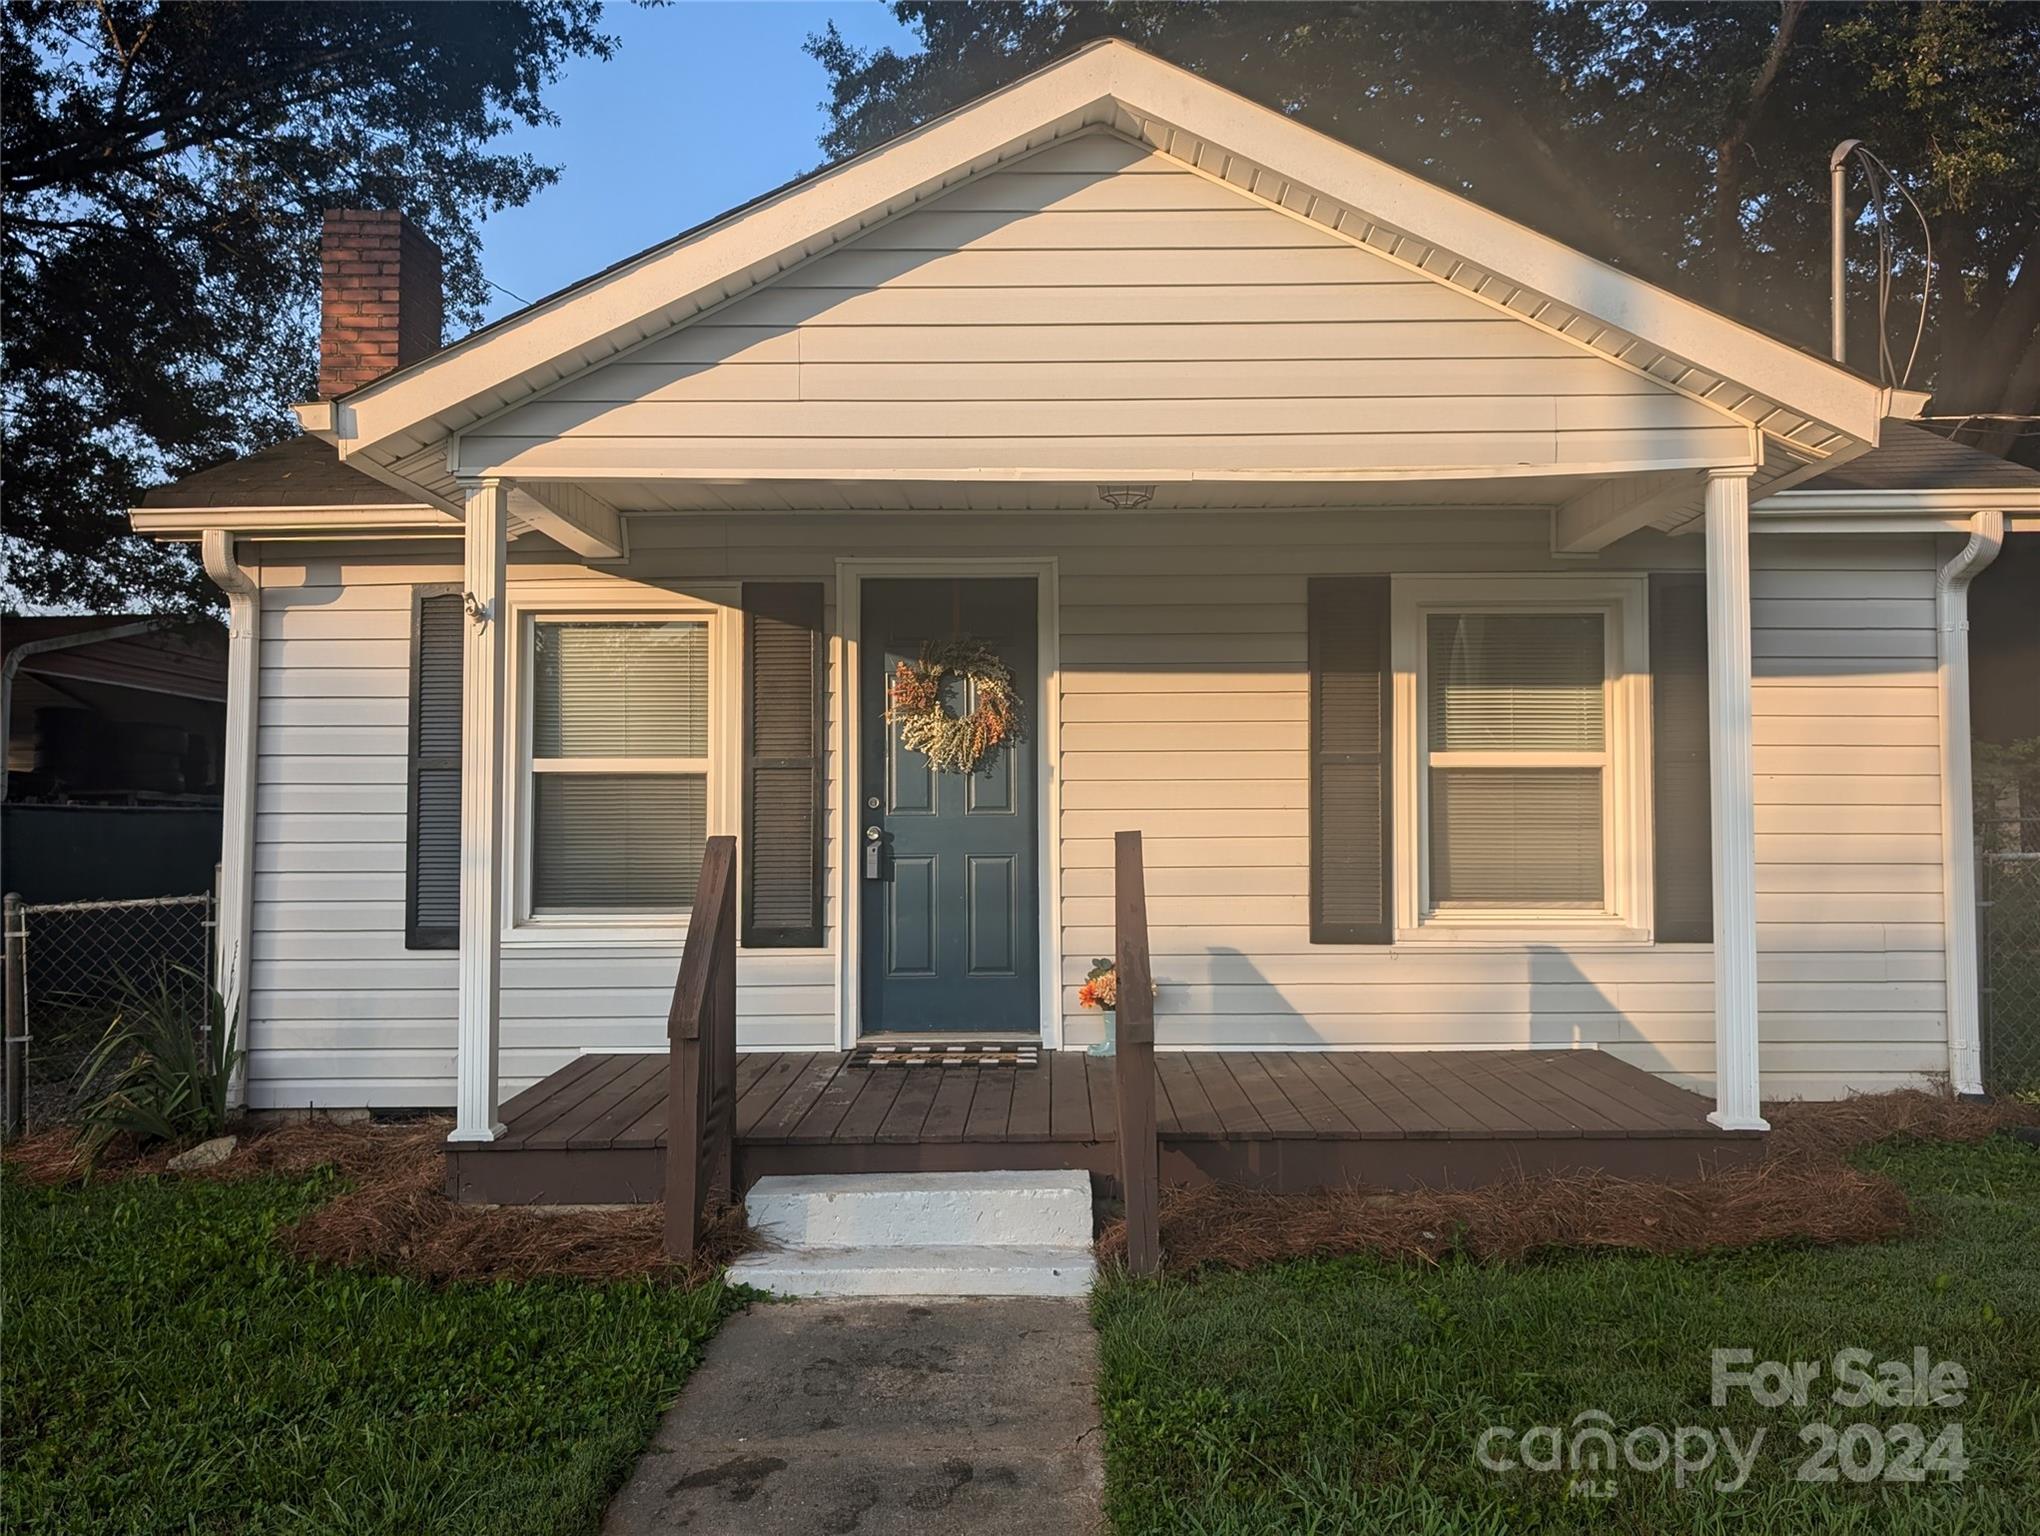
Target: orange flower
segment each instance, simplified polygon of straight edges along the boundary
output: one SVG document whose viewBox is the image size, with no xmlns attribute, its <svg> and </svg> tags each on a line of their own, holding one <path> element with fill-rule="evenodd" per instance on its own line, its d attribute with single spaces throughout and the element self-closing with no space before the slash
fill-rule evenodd
<svg viewBox="0 0 2040 1536">
<path fill-rule="evenodd" d="M 913 714 L 927 712 L 939 702 L 939 681 L 918 670 L 903 660 L 897 666 L 894 679 L 889 689 L 889 706 L 897 714 Z"/>
</svg>

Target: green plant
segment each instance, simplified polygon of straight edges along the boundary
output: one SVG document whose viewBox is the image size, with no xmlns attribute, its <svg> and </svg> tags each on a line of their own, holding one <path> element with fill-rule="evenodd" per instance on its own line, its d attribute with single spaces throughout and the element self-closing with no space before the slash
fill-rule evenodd
<svg viewBox="0 0 2040 1536">
<path fill-rule="evenodd" d="M 230 1083 L 243 1055 L 236 1042 L 236 1020 L 227 1017 L 223 998 L 196 973 L 182 966 L 163 966 L 147 986 L 123 977 L 114 1019 L 79 1073 L 88 1090 L 110 1072 L 106 1088 L 90 1097 L 83 1111 L 81 1146 L 89 1167 L 116 1136 L 128 1135 L 142 1145 L 201 1138 L 218 1130 L 227 1118 Z"/>
</svg>

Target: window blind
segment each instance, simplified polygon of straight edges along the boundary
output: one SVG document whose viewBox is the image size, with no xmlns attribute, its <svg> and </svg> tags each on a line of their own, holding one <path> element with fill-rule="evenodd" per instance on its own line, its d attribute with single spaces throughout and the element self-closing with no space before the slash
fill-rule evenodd
<svg viewBox="0 0 2040 1536">
<path fill-rule="evenodd" d="M 535 774 L 532 894 L 534 911 L 678 913 L 689 909 L 699 877 L 706 839 L 706 781 L 703 775 L 577 773 Z"/>
<path fill-rule="evenodd" d="M 1597 769 L 1433 769 L 1430 775 L 1430 882 L 1433 907 L 1476 906 L 1600 908 L 1604 900 L 1601 772 Z"/>
<path fill-rule="evenodd" d="M 1605 641 L 1601 614 L 1433 614 L 1427 618 L 1427 646 L 1429 743 L 1432 752 L 1472 750 L 1600 750 L 1604 743 Z"/>
<path fill-rule="evenodd" d="M 1311 774 L 1310 857 L 1310 934 L 1313 943 L 1390 943 L 1393 936 L 1391 893 L 1392 805 L 1388 789 L 1391 729 L 1388 579 L 1371 577 L 1311 578 L 1308 588 Z"/>
<path fill-rule="evenodd" d="M 1595 761 L 1573 765 L 1523 762 L 1526 754 L 1600 754 L 1606 746 L 1605 625 L 1599 613 L 1433 613 L 1425 618 L 1428 752 L 1455 756 L 1427 764 L 1430 906 L 1599 909 L 1604 903 L 1603 767 Z"/>
<path fill-rule="evenodd" d="M 536 758 L 599 757 L 706 757 L 708 736 L 707 625 L 700 621 L 602 623 L 539 623 L 534 635 L 533 754 Z"/>
<path fill-rule="evenodd" d="M 414 624 L 408 810 L 406 948 L 456 948 L 459 939 L 462 680 L 463 672 L 463 603 L 457 588 L 419 589 Z"/>
</svg>

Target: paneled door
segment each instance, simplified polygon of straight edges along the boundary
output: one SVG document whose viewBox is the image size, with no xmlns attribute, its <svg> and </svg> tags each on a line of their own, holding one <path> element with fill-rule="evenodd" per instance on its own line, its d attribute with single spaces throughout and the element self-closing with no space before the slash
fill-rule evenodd
<svg viewBox="0 0 2040 1536">
<path fill-rule="evenodd" d="M 1033 578 L 1012 579 L 866 579 L 861 588 L 859 775 L 853 857 L 861 905 L 860 995 L 862 1032 L 989 1033 L 1035 1037 L 1040 1030 L 1037 822 L 1037 595 Z M 996 746 L 971 774 L 934 770 L 922 753 L 901 747 L 898 728 L 885 721 L 888 685 L 901 661 L 916 661 L 926 644 L 958 637 L 984 641 L 1012 668 L 1020 698 L 1020 738 Z M 974 706 L 966 683 L 951 681 L 946 704 L 959 716 Z"/>
</svg>

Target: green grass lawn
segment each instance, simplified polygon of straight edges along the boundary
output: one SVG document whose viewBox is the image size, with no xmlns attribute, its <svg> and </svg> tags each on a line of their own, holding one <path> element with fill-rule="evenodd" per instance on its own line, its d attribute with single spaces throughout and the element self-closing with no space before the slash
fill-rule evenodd
<svg viewBox="0 0 2040 1536">
<path fill-rule="evenodd" d="M 1824 1532 L 2030 1532 L 2040 1527 L 2040 1152 L 2003 1138 L 1980 1145 L 1883 1148 L 1864 1159 L 1904 1183 L 1924 1221 L 1918 1235 L 1892 1244 L 1842 1249 L 1779 1248 L 1702 1258 L 1567 1254 L 1510 1269 L 1466 1261 L 1428 1270 L 1353 1260 L 1299 1262 L 1251 1274 L 1208 1274 L 1192 1282 L 1113 1282 L 1097 1296 L 1110 1513 L 1120 1533 L 1423 1531 Z M 1638 1426 L 1728 1428 L 1745 1449 L 1757 1427 L 1767 1431 L 1740 1492 L 1716 1492 L 1726 1460 L 1677 1488 L 1673 1471 L 1618 1470 L 1606 1499 L 1557 1471 L 1489 1471 L 1476 1463 L 1476 1442 L 1489 1425 L 1566 1427 L 1589 1408 L 1608 1413 L 1619 1437 Z M 1961 1482 L 1797 1482 L 1803 1424 L 1921 1425 L 1926 1442 L 1959 1419 L 1968 1466 Z M 1832 1356 L 1851 1346 L 1909 1360 L 1916 1345 L 1966 1368 L 1972 1385 L 1961 1407 L 1841 1407 L 1830 1401 Z M 1745 1392 L 1711 1407 L 1711 1348 L 1751 1348 L 1757 1360 L 1823 1360 L 1805 1408 L 1758 1406 Z M 1851 1451 L 1859 1470 L 1873 1461 L 1866 1436 Z M 1520 1460 L 1514 1437 L 1490 1448 Z"/>
<path fill-rule="evenodd" d="M 6 1470 L 0 1524 L 7 1532 L 588 1532 L 730 1304 L 720 1286 L 686 1291 L 643 1284 L 507 1283 L 436 1290 L 408 1280 L 304 1265 L 267 1240 L 272 1229 L 336 1192 L 333 1177 L 226 1184 L 135 1179 L 53 1191 L 9 1179 L 0 1195 L 0 1275 L 5 1311 L 0 1353 L 0 1433 Z"/>
</svg>

